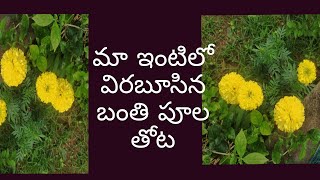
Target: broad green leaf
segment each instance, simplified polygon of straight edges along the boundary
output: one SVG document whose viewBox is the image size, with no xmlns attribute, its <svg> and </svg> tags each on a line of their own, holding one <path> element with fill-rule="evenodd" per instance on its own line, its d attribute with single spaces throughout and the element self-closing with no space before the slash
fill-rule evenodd
<svg viewBox="0 0 320 180">
<path fill-rule="evenodd" d="M 274 164 L 279 164 L 281 162 L 282 152 L 281 150 L 283 142 L 283 139 L 280 138 L 275 145 L 273 150 L 272 153 L 272 160 Z"/>
<path fill-rule="evenodd" d="M 38 68 L 41 72 L 45 72 L 47 68 L 47 60 L 44 56 L 40 56 L 37 60 L 36 63 Z"/>
<path fill-rule="evenodd" d="M 258 126 L 261 125 L 262 121 L 263 121 L 263 117 L 261 113 L 259 111 L 255 110 L 254 110 L 250 113 L 250 117 L 251 123 Z"/>
<path fill-rule="evenodd" d="M 32 18 L 35 22 L 38 25 L 43 27 L 46 26 L 50 25 L 54 19 L 52 15 L 50 14 L 38 14 L 32 17 L 34 18 Z"/>
<path fill-rule="evenodd" d="M 241 130 L 236 137 L 235 142 L 235 148 L 237 152 L 240 157 L 243 157 L 244 153 L 245 155 L 247 143 L 246 137 L 243 131 L 244 130 Z"/>
<path fill-rule="evenodd" d="M 260 133 L 263 135 L 267 135 L 265 136 L 271 135 L 271 133 L 273 129 L 272 125 L 267 121 L 263 121 L 261 126 L 260 127 Z"/>
<path fill-rule="evenodd" d="M 299 155 L 299 160 L 302 160 L 305 156 L 307 151 L 307 147 L 308 139 L 304 141 L 301 147 Z"/>
<path fill-rule="evenodd" d="M 30 56 L 31 60 L 36 61 L 38 59 L 40 52 L 39 51 L 39 47 L 36 45 L 30 45 L 29 48 Z"/>
<path fill-rule="evenodd" d="M 24 14 L 23 16 L 22 14 L 22 18 L 20 24 L 21 22 L 20 33 L 20 41 L 24 41 L 23 40 L 27 34 L 29 27 L 29 19 L 28 15 Z"/>
<path fill-rule="evenodd" d="M 57 47 L 58 47 L 61 40 L 61 30 L 57 23 L 55 22 L 54 22 L 51 29 L 51 42 L 54 52 L 56 51 Z"/>
<path fill-rule="evenodd" d="M 264 155 L 263 155 L 259 153 L 253 152 L 255 153 L 251 153 L 244 157 L 243 160 L 246 164 L 264 164 L 269 161 L 268 160 Z"/>
<path fill-rule="evenodd" d="M 40 53 L 46 56 L 46 55 L 49 50 L 48 46 L 50 46 L 51 40 L 50 41 L 50 36 L 45 36 L 45 37 L 41 39 L 41 45 L 39 47 Z"/>
<path fill-rule="evenodd" d="M 1 20 L 0 25 L 0 31 L 3 32 L 4 32 L 5 29 L 7 24 L 8 19 L 9 18 L 5 17 Z"/>
</svg>

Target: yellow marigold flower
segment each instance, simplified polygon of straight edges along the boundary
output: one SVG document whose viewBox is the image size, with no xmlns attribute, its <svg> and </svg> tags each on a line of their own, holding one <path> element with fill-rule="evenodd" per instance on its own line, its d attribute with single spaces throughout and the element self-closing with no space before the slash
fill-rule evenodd
<svg viewBox="0 0 320 180">
<path fill-rule="evenodd" d="M 230 72 L 232 73 L 229 73 L 224 76 L 223 76 L 218 85 L 219 89 L 219 92 L 221 96 L 227 103 L 232 104 L 238 104 L 237 95 L 238 97 L 238 91 L 245 81 L 243 77 L 240 75 L 234 72 Z"/>
<path fill-rule="evenodd" d="M 58 82 L 57 77 L 54 73 L 50 72 L 44 72 L 37 78 L 36 83 L 36 88 L 37 94 L 41 101 L 45 103 L 49 103 L 53 101 L 56 97 L 58 92 Z"/>
<path fill-rule="evenodd" d="M 240 108 L 241 108 L 245 110 L 253 110 L 259 107 L 262 103 L 264 98 L 262 88 L 256 82 L 252 81 L 247 81 L 249 82 L 245 82 L 241 88 L 239 89 L 238 100 Z"/>
<path fill-rule="evenodd" d="M 276 103 L 274 110 L 274 118 L 275 122 L 279 129 L 280 130 L 286 132 L 293 132 L 301 127 L 303 123 L 305 118 L 304 113 L 304 107 L 302 103 L 297 97 L 293 96 L 285 96 Z"/>
<path fill-rule="evenodd" d="M 16 87 L 22 83 L 26 76 L 27 70 L 27 61 L 24 55 L 23 51 L 17 48 L 11 48 L 5 52 L 2 57 L 1 62 L 1 73 L 3 80 L 8 86 L 12 87 L 12 86 Z"/>
<path fill-rule="evenodd" d="M 0 101 L 0 127 L 5 120 L 7 116 L 7 109 L 5 101 L 1 100 Z"/>
<path fill-rule="evenodd" d="M 71 108 L 72 105 L 74 101 L 74 92 L 71 84 L 66 80 L 62 78 L 59 78 L 58 81 L 58 94 L 57 96 L 52 103 L 53 107 L 58 111 L 61 113 L 66 111 Z"/>
<path fill-rule="evenodd" d="M 302 83 L 306 85 L 308 85 L 313 82 L 316 78 L 316 67 L 314 63 L 312 61 L 304 59 L 299 65 L 297 70 L 298 74 L 298 80 Z"/>
</svg>

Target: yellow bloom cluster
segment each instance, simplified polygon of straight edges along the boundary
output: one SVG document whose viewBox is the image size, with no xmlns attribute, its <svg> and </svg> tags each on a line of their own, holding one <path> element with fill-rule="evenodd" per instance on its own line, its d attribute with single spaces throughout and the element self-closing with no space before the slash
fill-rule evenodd
<svg viewBox="0 0 320 180">
<path fill-rule="evenodd" d="M 293 132 L 297 130 L 301 127 L 303 123 L 305 118 L 304 113 L 304 107 L 302 103 L 297 97 L 293 96 L 285 96 L 276 103 L 274 110 L 274 119 L 276 124 L 281 131 L 288 132 Z"/>
<path fill-rule="evenodd" d="M 234 72 L 230 72 L 232 73 L 227 74 L 223 77 L 222 78 L 218 85 L 219 87 L 219 92 L 221 96 L 227 103 L 232 104 L 239 104 L 240 108 L 244 109 L 245 110 L 253 110 L 257 108 L 262 104 L 263 100 L 263 93 L 261 88 L 256 82 L 252 81 L 250 81 L 246 82 L 242 76 Z"/>
<path fill-rule="evenodd" d="M 253 110 L 258 108 L 262 103 L 264 98 L 262 88 L 256 82 L 252 81 L 247 81 L 249 82 L 246 82 L 239 88 L 238 99 L 239 104 L 240 108 L 244 109 L 245 110 Z"/>
<path fill-rule="evenodd" d="M 49 103 L 53 101 L 56 97 L 56 96 L 58 89 L 58 84 L 57 77 L 54 73 L 50 72 L 44 72 L 37 78 L 36 85 L 36 90 L 37 94 L 41 101 L 45 103 Z"/>
<path fill-rule="evenodd" d="M 27 61 L 24 55 L 23 51 L 17 48 L 11 48 L 5 52 L 2 57 L 1 62 L 1 75 L 3 79 L 3 80 L 8 86 L 12 87 L 16 87 L 22 83 L 26 76 L 27 70 Z"/>
<path fill-rule="evenodd" d="M 219 92 L 221 96 L 227 103 L 232 104 L 238 104 L 238 98 L 237 100 L 238 95 L 238 91 L 245 81 L 243 77 L 240 75 L 234 72 L 232 72 L 228 74 L 224 75 L 218 85 L 219 89 Z"/>
<path fill-rule="evenodd" d="M 5 101 L 1 100 L 0 101 L 0 127 L 2 125 L 5 120 L 7 116 L 7 109 Z"/>
<path fill-rule="evenodd" d="M 58 79 L 56 75 L 54 73 L 50 72 L 43 72 L 37 79 L 36 84 L 36 88 L 37 94 L 40 100 L 45 103 L 52 103 L 53 107 L 58 111 L 61 113 L 66 111 L 71 108 L 72 105 L 74 101 L 74 92 L 71 84 L 66 80 L 62 78 Z"/>
<path fill-rule="evenodd" d="M 306 85 L 308 85 L 313 82 L 316 78 L 316 67 L 314 63 L 312 61 L 305 59 L 299 65 L 297 70 L 298 74 L 298 80 L 302 83 Z"/>
<path fill-rule="evenodd" d="M 58 94 L 56 98 L 52 102 L 53 107 L 60 112 L 64 112 L 68 110 L 72 105 L 74 101 L 74 93 L 73 89 L 71 85 L 67 80 L 60 78 L 58 80 Z"/>
</svg>

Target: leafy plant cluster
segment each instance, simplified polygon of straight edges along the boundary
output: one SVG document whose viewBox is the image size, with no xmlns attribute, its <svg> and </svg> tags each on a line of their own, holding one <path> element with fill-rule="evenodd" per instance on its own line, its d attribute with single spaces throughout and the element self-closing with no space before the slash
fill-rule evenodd
<svg viewBox="0 0 320 180">
<path fill-rule="evenodd" d="M 0 173 L 12 173 L 16 172 L 23 173 L 75 172 L 87 172 L 87 146 L 88 84 L 88 74 L 87 70 L 88 58 L 88 15 L 84 14 L 38 14 L 34 15 L 30 14 L 24 14 L 22 15 L 10 15 L 4 16 L 0 22 L 0 40 L 1 52 L 3 52 L 11 47 L 17 47 L 23 50 L 28 60 L 28 66 L 27 77 L 19 87 L 11 88 L 1 82 L 0 87 L 0 98 L 6 102 L 7 106 L 7 118 L 4 124 L 0 128 Z M 67 112 L 60 114 L 51 107 L 44 104 L 37 98 L 35 84 L 37 76 L 46 71 L 52 71 L 60 77 L 65 78 L 71 83 L 75 92 L 76 99 L 72 108 Z M 73 143 L 73 136 L 80 138 L 78 142 L 79 146 Z M 66 163 L 72 164 L 73 169 L 66 170 Z M 71 143 L 74 147 L 69 148 L 65 145 Z M 80 154 L 77 160 L 72 156 Z M 71 162 L 70 158 L 75 161 Z"/>
<path fill-rule="evenodd" d="M 305 15 L 295 15 L 287 16 L 286 28 L 287 30 L 287 36 L 291 36 L 295 38 L 302 37 L 308 37 L 315 38 L 320 37 L 320 16 L 318 15 L 313 15 L 307 14 Z"/>
<path fill-rule="evenodd" d="M 302 98 L 312 90 L 312 86 L 306 86 L 298 82 L 297 73 L 297 68 L 296 61 L 290 57 L 291 52 L 286 48 L 285 35 L 285 28 L 279 28 L 268 37 L 266 41 L 257 46 L 256 49 L 253 49 L 254 53 L 252 60 L 253 74 L 257 74 L 259 82 L 263 83 L 264 94 L 267 100 L 264 106 L 273 107 L 278 100 L 285 95 L 294 95 L 298 97 Z"/>
<path fill-rule="evenodd" d="M 297 16 L 234 16 L 216 17 L 204 16 L 202 24 L 204 34 L 202 38 L 203 44 L 215 42 L 217 46 L 217 53 L 212 57 L 208 57 L 203 69 L 203 81 L 206 85 L 206 90 L 203 94 L 202 99 L 203 106 L 210 110 L 210 117 L 202 124 L 203 150 L 202 160 L 204 165 L 215 164 L 240 164 L 291 163 L 294 153 L 298 152 L 300 161 L 305 158 L 309 143 L 316 145 L 320 142 L 320 129 L 313 129 L 306 133 L 298 132 L 290 134 L 285 134 L 277 130 L 273 117 L 274 106 L 281 97 L 294 95 L 302 99 L 312 91 L 313 85 L 306 86 L 297 81 L 297 64 L 304 58 L 315 58 L 319 52 L 316 40 L 311 40 L 318 37 L 318 33 L 319 26 L 310 23 L 317 22 L 319 17 L 315 15 Z M 245 111 L 234 105 L 229 105 L 219 96 L 218 82 L 224 74 L 235 70 L 247 78 L 253 79 L 263 87 L 264 102 L 261 107 L 253 111 Z M 292 28 L 292 22 L 302 28 Z M 306 46 L 301 48 L 301 43 Z"/>
</svg>

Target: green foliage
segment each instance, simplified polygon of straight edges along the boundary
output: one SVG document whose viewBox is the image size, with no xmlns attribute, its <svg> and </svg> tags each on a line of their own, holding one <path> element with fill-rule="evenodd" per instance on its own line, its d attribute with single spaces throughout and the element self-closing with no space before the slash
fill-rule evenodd
<svg viewBox="0 0 320 180">
<path fill-rule="evenodd" d="M 210 115 L 208 120 L 202 124 L 203 153 L 203 164 L 259 164 L 272 163 L 277 164 L 291 162 L 292 153 L 299 151 L 299 159 L 305 159 L 309 143 L 317 144 L 320 140 L 320 129 L 314 129 L 306 133 L 298 131 L 293 134 L 281 134 L 276 127 L 273 115 L 275 104 L 284 96 L 296 96 L 302 100 L 310 93 L 315 84 L 305 86 L 298 81 L 297 74 L 297 65 L 305 58 L 315 61 L 318 68 L 320 67 L 320 62 L 318 58 L 320 54 L 319 48 L 320 44 L 319 37 L 319 15 L 251 15 L 247 16 L 202 16 L 202 42 L 203 48 L 210 43 L 215 43 L 217 48 L 214 56 L 206 56 L 206 61 L 202 68 L 203 77 L 202 81 L 206 84 L 206 89 L 202 96 L 202 106 L 208 108 Z M 236 72 L 242 75 L 246 80 L 250 79 L 259 83 L 263 87 L 264 100 L 262 106 L 252 111 L 245 111 L 234 105 L 228 105 L 219 95 L 218 83 L 223 75 L 230 72 Z M 277 140 L 271 142 L 273 138 Z"/>
<path fill-rule="evenodd" d="M 279 28 L 268 37 L 266 41 L 257 46 L 254 50 L 255 54 L 252 60 L 253 70 L 253 74 L 257 74 L 258 78 L 257 79 L 258 81 L 263 83 L 263 87 L 265 99 L 264 107 L 273 107 L 277 101 L 285 95 L 294 95 L 302 99 L 306 94 L 310 93 L 312 86 L 305 86 L 298 81 L 297 74 L 297 69 L 296 65 L 293 60 L 290 56 L 291 52 L 285 47 L 286 43 L 284 39 L 285 37 L 285 28 Z"/>
<path fill-rule="evenodd" d="M 0 173 L 88 173 L 88 167 L 88 71 L 87 67 L 88 63 L 88 15 L 70 14 L 43 14 L 35 15 L 26 14 L 22 15 L 6 15 L 0 22 L 0 45 L 3 52 L 12 46 L 17 47 L 23 50 L 27 56 L 28 62 L 28 69 L 26 78 L 20 86 L 16 87 L 9 87 L 0 81 L 0 98 L 6 102 L 7 106 L 7 118 L 0 128 Z M 57 74 L 58 77 L 67 79 L 72 85 L 75 92 L 76 99 L 72 108 L 63 114 L 60 114 L 50 106 L 41 102 L 37 96 L 35 84 L 37 76 L 46 71 L 51 71 Z"/>
<path fill-rule="evenodd" d="M 235 149 L 237 153 L 240 157 L 243 157 L 246 151 L 247 142 L 246 137 L 243 131 L 241 130 L 236 137 L 235 142 Z"/>
<path fill-rule="evenodd" d="M 294 38 L 303 37 L 314 37 L 312 38 L 320 37 L 320 16 L 318 15 L 289 15 L 291 16 L 287 16 L 286 29 L 287 27 L 287 36 L 293 36 Z"/>
<path fill-rule="evenodd" d="M 264 164 L 269 161 L 268 160 L 263 154 L 258 153 L 251 153 L 249 154 L 243 158 L 243 161 L 247 164 Z"/>
</svg>

